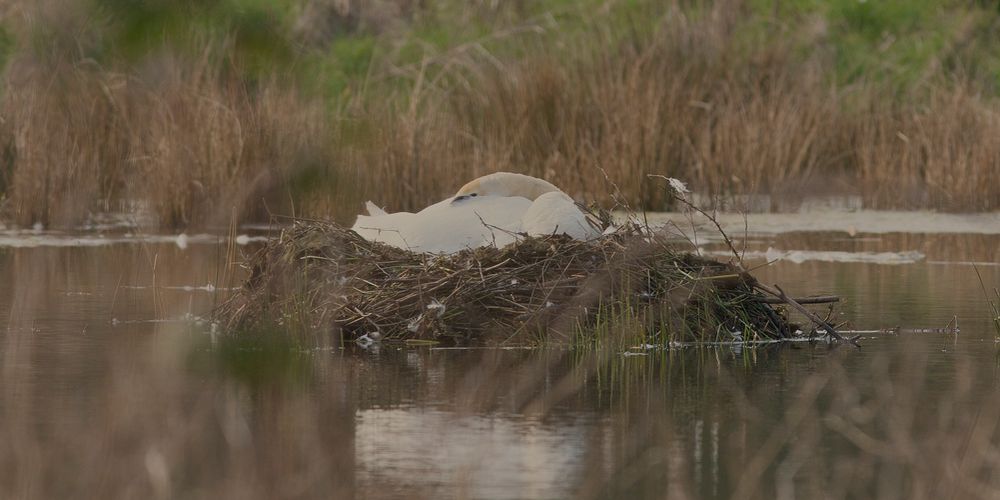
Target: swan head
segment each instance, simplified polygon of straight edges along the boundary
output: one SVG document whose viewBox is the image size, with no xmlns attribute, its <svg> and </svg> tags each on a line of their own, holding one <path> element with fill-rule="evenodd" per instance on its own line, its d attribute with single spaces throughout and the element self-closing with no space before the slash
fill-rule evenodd
<svg viewBox="0 0 1000 500">
<path fill-rule="evenodd" d="M 543 194 L 550 192 L 561 192 L 558 188 L 552 184 L 541 179 L 521 174 L 505 172 L 498 172 L 478 178 L 464 185 L 454 196 L 452 203 L 480 196 L 520 196 L 533 201 Z"/>
</svg>

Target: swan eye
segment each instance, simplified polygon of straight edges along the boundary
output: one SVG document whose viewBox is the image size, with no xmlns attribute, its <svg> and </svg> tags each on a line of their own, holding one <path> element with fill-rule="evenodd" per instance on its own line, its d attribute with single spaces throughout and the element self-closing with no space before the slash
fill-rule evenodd
<svg viewBox="0 0 1000 500">
<path fill-rule="evenodd" d="M 478 196 L 478 194 L 476 193 L 472 193 L 467 196 L 474 197 Z"/>
</svg>

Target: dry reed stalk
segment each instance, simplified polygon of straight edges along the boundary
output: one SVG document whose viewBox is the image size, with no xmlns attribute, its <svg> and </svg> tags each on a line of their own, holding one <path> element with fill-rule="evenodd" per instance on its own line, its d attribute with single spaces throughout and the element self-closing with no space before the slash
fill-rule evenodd
<svg viewBox="0 0 1000 500">
<path fill-rule="evenodd" d="M 1000 104 L 967 81 L 948 79 L 939 64 L 912 96 L 899 97 L 879 84 L 836 85 L 830 82 L 834 63 L 822 49 L 803 55 L 801 45 L 823 42 L 824 29 L 786 30 L 788 36 L 751 38 L 740 27 L 748 8 L 741 0 L 724 0 L 696 9 L 667 4 L 647 6 L 649 22 L 623 28 L 595 13 L 587 18 L 592 35 L 551 55 L 546 51 L 558 28 L 540 18 L 498 27 L 491 36 L 436 53 L 430 49 L 415 65 L 397 66 L 391 55 L 376 59 L 363 84 L 333 111 L 325 99 L 306 96 L 276 79 L 247 79 L 227 63 L 227 42 L 211 46 L 197 58 L 167 51 L 150 55 L 123 71 L 56 57 L 55 63 L 27 50 L 8 68 L 0 133 L 7 150 L 0 182 L 8 211 L 20 222 L 67 223 L 91 210 L 106 210 L 139 201 L 153 208 L 164 226 L 225 224 L 235 208 L 241 221 L 270 211 L 333 216 L 347 223 L 366 198 L 395 210 L 416 210 L 440 199 L 463 181 L 496 170 L 517 171 L 549 179 L 576 197 L 610 204 L 608 182 L 618 186 L 626 203 L 653 211 L 672 208 L 672 200 L 643 181 L 649 173 L 689 179 L 699 192 L 715 195 L 762 193 L 778 196 L 820 185 L 824 194 L 863 194 L 869 207 L 994 210 L 1000 207 L 1000 145 Z M 506 55 L 486 42 L 501 39 L 512 47 Z M 399 2 L 403 19 L 422 8 Z M 397 42 L 390 55 L 404 50 L 405 38 Z M 510 7 L 496 16 L 514 16 Z"/>
<path fill-rule="evenodd" d="M 16 71 L 10 71 L 3 98 L 3 141 L 9 166 L 0 184 L 4 185 L 15 218 L 26 225 L 38 222 L 61 224 L 71 223 L 88 209 L 113 210 L 112 202 L 122 190 L 122 168 L 128 149 L 128 126 L 121 112 L 121 96 L 117 91 L 124 83 L 122 77 L 91 66 L 60 64 L 54 67 L 36 65 L 21 61 L 14 64 Z"/>
<path fill-rule="evenodd" d="M 994 210 L 1000 207 L 999 187 L 995 181 L 1000 175 L 1000 142 L 996 139 L 1000 129 L 1000 111 L 994 101 L 985 98 L 968 85 L 959 85 L 952 89 L 935 89 L 926 109 L 904 110 L 884 105 L 875 105 L 868 125 L 859 129 L 856 138 L 857 159 L 864 188 L 875 207 L 900 207 L 900 195 L 909 196 L 905 207 L 937 207 L 954 210 Z"/>
<path fill-rule="evenodd" d="M 902 100 L 878 85 L 839 87 L 830 84 L 831 63 L 821 51 L 803 59 L 792 42 L 772 41 L 749 52 L 735 31 L 742 2 L 717 2 L 699 17 L 675 9 L 664 15 L 654 36 L 625 38 L 597 29 L 593 38 L 607 41 L 551 56 L 540 55 L 525 41 L 527 56 L 515 61 L 502 60 L 483 50 L 463 50 L 446 57 L 431 57 L 444 76 L 429 77 L 427 67 L 390 72 L 419 89 L 406 98 L 388 99 L 363 110 L 367 127 L 377 131 L 363 148 L 351 151 L 351 163 L 365 165 L 365 194 L 394 209 L 419 209 L 447 194 L 439 179 L 467 179 L 498 170 L 513 170 L 547 178 L 575 196 L 609 203 L 607 179 L 619 187 L 630 204 L 653 210 L 670 208 L 670 199 L 643 183 L 648 173 L 666 173 L 691 180 L 703 192 L 720 195 L 760 193 L 779 195 L 821 185 L 822 194 L 865 194 L 868 206 L 902 208 L 938 207 L 953 210 L 991 210 L 1000 206 L 1000 186 L 990 181 L 1000 162 L 992 146 L 1000 104 L 973 91 L 969 82 L 931 83 L 934 91 L 926 108 L 920 96 Z M 831 189 L 829 179 L 839 180 L 840 189 Z M 822 37 L 822 30 L 798 35 Z"/>
<path fill-rule="evenodd" d="M 37 66 L 30 61 L 15 61 L 18 71 L 10 71 L 4 94 L 2 138 L 6 144 L 8 170 L 0 181 L 8 200 L 6 211 L 22 224 L 76 225 L 90 211 L 116 210 L 135 202 L 148 207 L 164 226 L 225 226 L 235 209 L 240 220 L 263 217 L 267 200 L 283 209 L 290 203 L 285 189 L 297 171 L 330 161 L 332 126 L 323 105 L 275 81 L 262 81 L 254 87 L 225 75 L 222 67 L 209 53 L 195 63 L 166 59 L 159 61 L 152 75 L 121 75 L 85 65 Z"/>
<path fill-rule="evenodd" d="M 131 118 L 137 177 L 133 179 L 136 197 L 150 201 L 155 212 L 166 218 L 166 225 L 225 224 L 234 209 L 241 219 L 263 216 L 263 201 L 286 198 L 284 189 L 297 169 L 330 156 L 328 142 L 331 132 L 322 104 L 308 100 L 275 82 L 262 82 L 255 88 L 223 75 L 217 63 L 205 61 L 192 68 L 178 62 L 169 65 L 169 71 L 155 86 L 136 93 Z"/>
</svg>

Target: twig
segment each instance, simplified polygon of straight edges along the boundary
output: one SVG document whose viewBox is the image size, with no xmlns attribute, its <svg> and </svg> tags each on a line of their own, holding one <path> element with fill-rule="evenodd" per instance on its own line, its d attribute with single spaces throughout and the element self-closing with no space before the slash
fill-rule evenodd
<svg viewBox="0 0 1000 500">
<path fill-rule="evenodd" d="M 799 302 L 787 296 L 779 286 L 771 287 L 755 281 L 753 286 L 776 297 L 781 301 L 791 306 L 815 323 L 825 329 L 828 335 L 840 341 L 850 342 L 856 346 L 860 347 L 856 337 L 849 339 L 842 336 L 833 326 L 810 311 Z M 681 195 L 672 192 L 672 197 L 692 210 L 706 217 L 716 228 L 723 238 L 726 245 L 735 258 L 734 264 L 742 273 L 747 271 L 743 265 L 742 258 L 736 247 L 715 216 L 698 207 Z M 661 175 L 648 175 L 647 177 L 664 179 L 669 183 L 671 179 Z"/>
<path fill-rule="evenodd" d="M 787 304 L 797 310 L 819 326 L 823 327 L 828 335 L 840 341 L 850 342 L 856 346 L 860 347 L 856 337 L 849 339 L 844 337 L 831 325 L 822 319 L 793 299 L 787 296 L 783 290 L 777 284 L 773 287 L 757 282 L 753 287 L 779 298 Z"/>
<path fill-rule="evenodd" d="M 977 275 L 987 303 L 992 310 L 993 316 L 992 320 L 994 324 L 994 327 L 998 336 L 1000 336 L 1000 309 L 991 299 L 987 290 L 983 279 L 977 267 L 974 263 L 973 268 Z M 995 288 L 994 291 L 999 299 L 1000 297 L 1000 293 Z"/>
<path fill-rule="evenodd" d="M 734 244 L 715 217 L 695 205 L 685 198 L 671 191 L 671 196 L 677 201 L 683 204 L 692 210 L 702 215 L 714 224 L 729 249 L 735 258 L 735 265 L 742 271 L 746 270 L 742 263 L 742 258 Z M 646 177 L 655 178 L 660 178 L 669 181 L 667 176 L 651 174 Z"/>
<path fill-rule="evenodd" d="M 810 296 L 812 297 L 793 298 L 794 301 L 800 304 L 822 304 L 840 302 L 840 296 Z M 765 297 L 760 299 L 761 303 L 772 304 L 778 304 L 787 303 L 781 297 Z"/>
</svg>

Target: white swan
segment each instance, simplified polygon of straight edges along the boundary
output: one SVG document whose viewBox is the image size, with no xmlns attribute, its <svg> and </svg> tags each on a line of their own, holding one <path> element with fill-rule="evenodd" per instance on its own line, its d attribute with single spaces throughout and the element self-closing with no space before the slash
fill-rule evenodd
<svg viewBox="0 0 1000 500">
<path fill-rule="evenodd" d="M 438 253 L 453 253 L 464 249 L 490 245 L 502 247 L 517 240 L 520 234 L 534 236 L 565 234 L 577 239 L 586 240 L 598 237 L 600 233 L 568 195 L 544 180 L 520 174 L 501 172 L 484 176 L 467 183 L 453 196 L 415 213 L 403 212 L 387 213 L 370 202 L 366 204 L 369 215 L 359 215 L 352 229 L 366 239 L 417 252 Z"/>
</svg>

